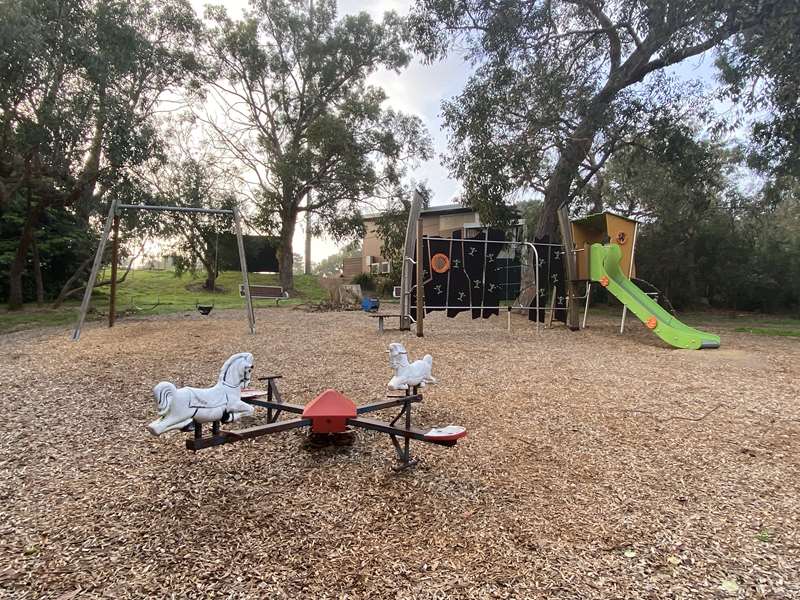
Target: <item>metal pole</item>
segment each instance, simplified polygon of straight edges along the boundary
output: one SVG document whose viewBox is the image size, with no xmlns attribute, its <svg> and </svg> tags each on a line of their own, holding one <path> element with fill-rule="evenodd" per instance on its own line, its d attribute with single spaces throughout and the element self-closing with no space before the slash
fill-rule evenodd
<svg viewBox="0 0 800 600">
<path fill-rule="evenodd" d="M 585 329 L 586 325 L 587 318 L 590 299 L 591 286 L 591 282 L 587 283 L 586 295 L 585 306 L 582 324 L 582 328 Z"/>
<path fill-rule="evenodd" d="M 417 337 L 423 337 L 424 301 L 424 282 L 423 269 L 424 264 L 423 255 L 423 220 L 420 216 L 417 221 L 416 269 L 416 333 Z"/>
<path fill-rule="evenodd" d="M 181 207 L 154 205 L 131 204 L 120 204 L 116 207 L 119 209 L 130 209 L 151 211 L 158 212 L 177 212 L 194 213 L 221 214 L 232 215 L 234 211 L 227 209 L 214 209 L 190 207 Z"/>
<path fill-rule="evenodd" d="M 638 222 L 636 222 L 634 228 L 634 234 L 632 244 L 631 254 L 629 268 L 628 278 L 631 279 L 634 263 L 634 257 L 636 245 L 638 230 Z M 623 304 L 623 309 L 620 327 L 620 334 L 624 333 L 624 329 L 626 320 L 627 310 L 627 305 Z"/>
<path fill-rule="evenodd" d="M 251 334 L 255 334 L 255 318 L 252 304 L 247 267 L 239 213 L 238 209 L 234 207 L 233 212 L 238 247 L 239 253 L 241 270 L 245 296 L 246 309 L 250 332 Z"/>
<path fill-rule="evenodd" d="M 412 267 L 411 256 L 414 250 L 415 240 L 415 232 L 414 228 L 421 211 L 422 201 L 422 195 L 416 190 L 413 191 L 404 244 L 404 250 L 401 274 L 400 316 L 400 330 L 410 330 L 410 292 L 412 285 Z"/>
<path fill-rule="evenodd" d="M 104 227 L 95 256 L 89 278 L 85 290 L 79 312 L 78 320 L 72 335 L 72 341 L 77 341 L 80 339 L 81 329 L 84 323 L 91 297 L 92 292 L 101 263 L 106 243 L 108 239 L 111 228 L 114 215 L 117 207 L 116 200 L 112 200 L 110 204 L 109 211 L 105 222 Z"/>
<path fill-rule="evenodd" d="M 117 270 L 118 272 L 119 248 L 119 229 L 120 219 L 119 214 L 114 214 L 113 221 L 113 233 L 114 237 L 112 247 L 112 253 L 111 278 L 109 303 L 108 326 L 113 327 L 115 322 L 116 314 Z"/>
</svg>

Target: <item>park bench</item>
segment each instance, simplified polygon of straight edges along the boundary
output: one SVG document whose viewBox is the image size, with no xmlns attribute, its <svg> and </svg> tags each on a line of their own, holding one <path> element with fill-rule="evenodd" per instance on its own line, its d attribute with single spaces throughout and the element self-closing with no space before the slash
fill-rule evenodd
<svg viewBox="0 0 800 600">
<path fill-rule="evenodd" d="M 289 298 L 289 294 L 280 286 L 258 285 L 249 285 L 250 297 L 254 299 L 276 299 L 276 306 L 281 299 L 285 299 Z M 244 297 L 245 293 L 244 284 L 240 284 L 239 289 L 240 297 Z"/>
<path fill-rule="evenodd" d="M 399 314 L 381 314 L 377 313 L 368 315 L 372 318 L 378 318 L 378 332 L 382 334 L 384 331 L 384 320 L 387 318 L 397 318 L 399 319 L 403 316 Z M 398 323 L 399 328 L 400 323 Z"/>
</svg>

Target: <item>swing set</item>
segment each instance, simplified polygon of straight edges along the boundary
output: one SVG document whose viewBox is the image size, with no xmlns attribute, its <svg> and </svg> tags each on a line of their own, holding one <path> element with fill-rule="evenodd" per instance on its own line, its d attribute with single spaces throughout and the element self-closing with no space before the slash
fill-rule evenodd
<svg viewBox="0 0 800 600">
<path fill-rule="evenodd" d="M 116 318 L 117 270 L 118 266 L 120 236 L 119 235 L 120 213 L 124 210 L 142 210 L 156 212 L 198 213 L 216 215 L 227 215 L 232 217 L 234 221 L 243 286 L 243 295 L 250 334 L 255 334 L 255 317 L 252 303 L 241 224 L 241 218 L 238 209 L 219 209 L 131 204 L 123 204 L 112 200 L 83 297 L 77 322 L 71 337 L 72 341 L 78 341 L 88 310 L 92 292 L 100 269 L 105 248 L 113 230 L 111 269 L 111 280 L 108 321 L 108 326 L 113 328 Z M 196 303 L 197 310 L 205 315 L 209 314 L 214 304 L 208 305 Z M 152 310 L 162 303 L 158 299 L 156 304 L 142 310 Z"/>
</svg>

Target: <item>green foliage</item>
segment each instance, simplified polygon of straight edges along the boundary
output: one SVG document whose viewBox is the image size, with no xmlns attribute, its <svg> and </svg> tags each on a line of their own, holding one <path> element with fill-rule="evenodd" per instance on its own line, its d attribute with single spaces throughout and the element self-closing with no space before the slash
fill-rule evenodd
<svg viewBox="0 0 800 600">
<path fill-rule="evenodd" d="M 619 146 L 646 126 L 647 118 L 663 110 L 670 111 L 687 92 L 666 77 L 664 69 L 718 46 L 737 33 L 745 35 L 768 20 L 774 26 L 792 3 L 775 0 L 724 0 L 716 3 L 689 0 L 604 2 L 597 0 L 513 0 L 499 3 L 492 0 L 416 0 L 410 19 L 413 36 L 419 49 L 431 60 L 442 57 L 453 47 L 464 48 L 476 68 L 461 94 L 443 104 L 444 121 L 452 133 L 448 163 L 452 174 L 464 183 L 466 195 L 487 223 L 501 222 L 509 217 L 507 202 L 521 192 L 533 189 L 545 195 L 538 235 L 555 234 L 557 208 L 571 203 Z"/>
<path fill-rule="evenodd" d="M 800 187 L 787 181 L 771 182 L 746 194 L 737 183 L 749 177 L 742 169 L 740 152 L 697 139 L 697 133 L 683 126 L 665 122 L 618 153 L 608 163 L 605 172 L 604 202 L 614 211 L 643 220 L 636 249 L 637 274 L 665 292 L 676 307 L 701 304 L 745 310 L 771 311 L 800 310 Z"/>
<path fill-rule="evenodd" d="M 395 274 L 394 272 L 387 275 L 378 276 L 376 284 L 376 290 L 379 296 L 386 298 L 393 298 L 393 288 L 400 284 L 400 273 Z"/>
<path fill-rule="evenodd" d="M 58 207 L 53 207 L 46 210 L 39 221 L 34 240 L 39 254 L 44 290 L 44 300 L 55 298 L 77 264 L 93 253 L 97 240 L 95 232 L 86 228 L 84 223 L 72 212 Z M 25 220 L 27 208 L 18 196 L 5 206 L 0 223 L 0 302 L 7 301 L 9 267 L 13 260 L 19 240 L 19 233 Z M 33 276 L 23 279 L 23 293 L 26 298 L 34 299 L 36 295 Z"/>
<path fill-rule="evenodd" d="M 159 142 L 153 122 L 153 111 L 159 98 L 168 90 L 185 82 L 200 69 L 193 51 L 200 25 L 186 0 L 138 0 L 131 2 L 28 0 L 12 0 L 0 4 L 0 39 L 4 40 L 0 58 L 0 211 L 25 209 L 14 235 L 17 240 L 9 267 L 8 286 L 9 305 L 18 307 L 24 298 L 23 276 L 31 267 L 30 250 L 47 211 L 64 211 L 63 220 L 71 220 L 86 230 L 93 228 L 92 218 L 105 209 L 103 200 L 117 193 L 117 184 L 125 184 L 128 171 L 159 152 Z M 56 278 L 73 273 L 85 257 L 74 254 L 75 262 L 65 263 Z M 54 282 L 45 284 L 50 291 Z"/>
<path fill-rule="evenodd" d="M 543 210 L 543 202 L 540 200 L 528 200 L 517 203 L 516 208 L 519 212 L 520 216 L 524 221 L 524 227 L 526 234 L 526 241 L 533 241 L 535 232 Z"/>
<path fill-rule="evenodd" d="M 194 213 L 162 213 L 163 226 L 159 234 L 176 240 L 172 247 L 177 273 L 188 271 L 194 274 L 195 266 L 199 261 L 206 273 L 205 288 L 213 291 L 218 268 L 219 236 L 233 231 L 232 217 Z M 175 169 L 162 176 L 160 184 L 161 191 L 156 198 L 160 203 L 172 206 L 194 208 L 232 209 L 236 204 L 234 196 L 215 186 L 215 179 L 211 172 L 211 166 L 193 158 L 188 158 L 175 165 Z"/>
<path fill-rule="evenodd" d="M 360 240 L 356 240 L 347 245 L 340 251 L 329 256 L 313 265 L 312 271 L 315 275 L 326 276 L 330 276 L 337 275 L 342 267 L 343 259 L 353 257 L 360 257 L 362 252 Z"/>
<path fill-rule="evenodd" d="M 422 182 L 411 189 L 402 189 L 391 198 L 388 207 L 374 220 L 378 236 L 382 241 L 381 256 L 390 262 L 391 278 L 397 286 L 402 272 L 405 238 L 411 203 L 410 199 L 415 188 L 422 197 L 422 208 L 427 208 L 430 204 L 433 192 Z"/>
<path fill-rule="evenodd" d="M 754 167 L 774 175 L 800 175 L 800 85 L 800 13 L 795 2 L 794 10 L 786 10 L 767 2 L 763 10 L 764 19 L 754 27 L 735 36 L 732 41 L 721 49 L 717 62 L 725 86 L 722 91 L 724 96 L 737 102 L 746 112 L 744 116 L 751 130 L 750 161 Z"/>
<path fill-rule="evenodd" d="M 355 285 L 360 285 L 363 292 L 364 291 L 376 291 L 376 277 L 369 273 L 359 273 L 352 278 L 351 283 Z"/>
</svg>

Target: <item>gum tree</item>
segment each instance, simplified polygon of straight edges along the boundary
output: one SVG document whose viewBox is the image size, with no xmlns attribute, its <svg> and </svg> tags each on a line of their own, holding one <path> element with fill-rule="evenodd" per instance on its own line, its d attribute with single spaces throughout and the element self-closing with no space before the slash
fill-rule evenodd
<svg viewBox="0 0 800 600">
<path fill-rule="evenodd" d="M 657 2 L 636 0 L 417 0 L 411 16 L 416 44 L 430 61 L 442 57 L 457 45 L 466 48 L 468 57 L 477 67 L 462 93 L 445 105 L 445 119 L 452 132 L 451 169 L 463 177 L 467 194 L 482 212 L 502 217 L 505 200 L 518 189 L 537 188 L 545 199 L 536 234 L 554 236 L 558 230 L 558 208 L 567 205 L 612 154 L 622 132 L 658 101 L 661 85 L 656 78 L 669 67 L 706 52 L 758 28 L 772 28 L 794 4 L 780 0 L 719 0 L 710 2 L 691 0 L 666 0 Z"/>
<path fill-rule="evenodd" d="M 408 64 L 409 56 L 402 43 L 403 23 L 391 12 L 380 22 L 373 21 L 366 13 L 337 19 L 335 0 L 321 0 L 311 5 L 305 0 L 255 0 L 242 20 L 232 20 L 221 7 L 209 10 L 213 25 L 208 44 L 209 58 L 215 68 L 201 117 L 214 129 L 217 138 L 232 156 L 246 167 L 245 181 L 258 208 L 254 221 L 263 230 L 277 232 L 281 283 L 286 290 L 293 289 L 293 238 L 298 217 L 311 210 L 315 227 L 338 239 L 357 236 L 362 227 L 359 209 L 363 201 L 389 195 L 401 181 L 409 161 L 430 156 L 430 144 L 420 119 L 383 108 L 385 92 L 366 83 L 368 77 L 379 69 L 399 70 Z"/>
</svg>

